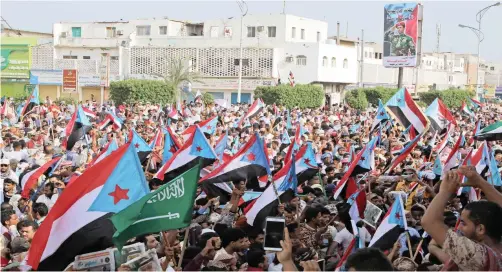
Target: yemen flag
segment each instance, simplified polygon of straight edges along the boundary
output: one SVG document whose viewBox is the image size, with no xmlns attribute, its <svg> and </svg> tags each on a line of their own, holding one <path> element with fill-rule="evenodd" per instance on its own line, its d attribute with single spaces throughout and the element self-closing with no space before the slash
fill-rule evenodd
<svg viewBox="0 0 502 272">
<path fill-rule="evenodd" d="M 211 129 L 216 128 L 217 120 L 217 116 L 215 117 L 209 118 L 196 124 L 199 128 L 205 127 L 206 129 L 206 130 L 210 128 Z M 195 130 L 195 125 L 193 125 L 184 130 L 181 135 L 184 141 L 187 141 L 193 133 Z M 214 128 L 210 123 L 213 121 L 214 122 L 213 119 L 216 119 L 216 123 L 213 123 L 214 124 Z"/>
<path fill-rule="evenodd" d="M 267 153 L 262 141 L 257 134 L 254 134 L 246 144 L 234 155 L 230 161 L 224 163 L 200 180 L 201 183 L 219 183 L 231 181 L 244 181 L 268 174 L 270 176 L 270 167 Z"/>
<path fill-rule="evenodd" d="M 353 220 L 357 222 L 364 218 L 364 212 L 366 208 L 366 194 L 363 189 L 363 191 L 359 190 L 352 194 L 347 200 L 347 202 L 350 206 L 349 213 L 351 220 Z"/>
<path fill-rule="evenodd" d="M 502 140 L 502 120 L 497 122 L 483 128 L 474 136 L 475 140 L 484 141 L 497 141 Z"/>
<path fill-rule="evenodd" d="M 456 121 L 454 117 L 448 109 L 438 97 L 433 102 L 427 109 L 424 114 L 427 116 L 431 123 L 432 128 L 436 131 L 442 132 L 441 131 L 447 128 L 448 124 L 452 124 L 457 125 Z"/>
<path fill-rule="evenodd" d="M 284 163 L 288 163 L 294 153 L 300 148 L 301 138 L 301 128 L 299 123 L 298 123 L 295 130 L 295 134 L 293 142 L 289 145 L 286 155 L 284 159 Z"/>
<path fill-rule="evenodd" d="M 201 164 L 196 164 L 194 167 L 176 177 L 156 190 L 144 196 L 136 202 L 110 218 L 116 230 L 113 236 L 113 241 L 120 251 L 122 246 L 131 238 L 148 233 L 156 233 L 164 231 L 182 228 L 189 226 L 192 218 L 193 204 L 194 203 Z"/>
<path fill-rule="evenodd" d="M 291 174 L 292 170 L 296 175 L 296 183 L 300 183 L 313 177 L 318 171 L 317 165 L 315 163 L 314 153 L 311 146 L 307 145 L 303 145 L 299 150 L 295 156 L 295 162 L 294 167 L 292 164 L 293 160 L 291 160 L 273 176 L 272 180 L 278 192 L 280 198 L 283 203 L 290 200 L 295 195 L 296 188 L 291 187 L 296 184 L 292 183 L 295 178 Z M 263 227 L 265 222 L 265 218 L 270 215 L 276 215 L 273 213 L 277 210 L 278 202 L 276 201 L 277 197 L 271 183 L 259 197 L 251 202 L 244 211 L 249 225 Z M 289 182 L 291 176 L 291 183 L 283 183 L 285 182 Z"/>
<path fill-rule="evenodd" d="M 91 125 L 89 121 L 87 116 L 84 112 L 80 104 L 77 109 L 73 114 L 71 119 L 65 129 L 65 133 L 68 138 L 66 140 L 66 150 L 70 150 L 74 147 L 75 143 L 84 138 L 85 134 L 91 129 Z"/>
<path fill-rule="evenodd" d="M 38 184 L 38 179 L 43 175 L 48 175 L 61 159 L 63 157 L 61 156 L 56 158 L 55 158 L 41 166 L 29 172 L 24 175 L 21 181 L 21 185 L 22 191 L 21 196 L 24 198 L 28 198 L 30 197 L 30 193 L 32 189 L 35 189 Z"/>
<path fill-rule="evenodd" d="M 470 98 L 471 105 L 475 108 L 481 108 L 485 106 L 480 102 L 480 101 Z"/>
<path fill-rule="evenodd" d="M 101 130 L 103 130 L 110 125 L 112 125 L 113 129 L 116 130 L 120 130 L 122 126 L 122 122 L 119 118 L 114 115 L 110 113 L 108 113 L 103 121 L 98 124 L 98 128 Z"/>
<path fill-rule="evenodd" d="M 473 113 L 469 106 L 465 103 L 465 101 L 462 102 L 461 111 L 470 117 L 474 118 L 475 116 L 474 111 Z"/>
<path fill-rule="evenodd" d="M 428 121 L 426 117 L 417 105 L 409 93 L 405 88 L 401 88 L 387 103 L 386 106 L 393 114 L 401 125 L 406 128 L 410 127 L 411 124 L 414 128 L 419 134 L 426 130 Z"/>
<path fill-rule="evenodd" d="M 20 116 L 23 116 L 28 113 L 32 111 L 35 107 L 39 106 L 40 102 L 39 97 L 39 89 L 38 85 L 35 85 L 35 87 L 33 90 L 32 94 L 27 98 L 23 108 L 22 109 Z"/>
<path fill-rule="evenodd" d="M 213 149 L 208 142 L 205 136 L 197 126 L 194 126 L 195 130 L 191 136 L 179 150 L 175 152 L 171 158 L 162 166 L 154 177 L 165 182 L 168 182 L 182 173 L 193 167 L 199 163 L 198 158 L 202 158 L 201 167 L 205 167 L 213 163 L 216 159 L 216 155 Z"/>
<path fill-rule="evenodd" d="M 443 136 L 443 138 L 438 144 L 434 146 L 432 151 L 437 153 L 440 154 L 446 146 L 448 143 L 451 137 L 449 133 L 450 129 L 448 128 L 446 132 Z"/>
<path fill-rule="evenodd" d="M 377 110 L 376 115 L 374 120 L 370 131 L 373 131 L 378 125 L 387 120 L 389 120 L 391 119 L 386 110 L 385 107 L 380 99 L 379 100 L 379 105 Z"/>
<path fill-rule="evenodd" d="M 244 120 L 247 120 L 252 118 L 258 115 L 265 107 L 266 106 L 264 102 L 263 102 L 260 97 L 259 99 L 256 99 L 248 110 L 248 112 L 241 118 L 239 122 L 238 127 L 241 127 L 243 123 Z"/>
<path fill-rule="evenodd" d="M 478 135 L 481 130 L 481 120 L 478 120 L 476 123 L 475 129 L 473 133 L 474 136 L 469 139 L 469 144 L 473 144 L 475 140 L 475 136 Z"/>
<path fill-rule="evenodd" d="M 369 246 L 372 247 L 378 248 L 383 251 L 392 248 L 394 244 L 397 240 L 401 233 L 407 230 L 407 224 L 405 216 L 405 212 L 401 197 L 396 197 L 392 206 L 384 217 L 381 223 L 378 227 L 370 242 Z"/>
<path fill-rule="evenodd" d="M 164 142 L 165 140 L 164 146 L 162 163 L 164 164 L 183 146 L 179 142 L 177 138 L 174 134 L 169 126 L 165 129 L 164 130 L 163 128 L 165 137 Z"/>
<path fill-rule="evenodd" d="M 179 115 L 178 110 L 174 107 L 173 106 L 168 114 L 168 117 L 174 120 L 178 120 L 180 116 Z"/>
<path fill-rule="evenodd" d="M 61 194 L 53 207 L 35 234 L 28 255 L 28 265 L 37 270 L 43 270 L 62 271 L 67 265 L 73 261 L 76 255 L 98 251 L 113 246 L 112 239 L 114 228 L 110 220 L 108 212 L 90 210 L 96 200 L 102 197 L 109 198 L 109 206 L 100 208 L 112 209 L 116 206 L 127 206 L 138 199 L 133 196 L 139 196 L 133 188 L 141 186 L 140 182 L 146 184 L 142 171 L 136 167 L 131 167 L 130 163 L 133 159 L 135 151 L 130 148 L 130 144 L 125 144 L 100 162 L 89 168 L 65 189 L 65 193 Z M 112 191 L 102 191 L 112 182 L 117 186 L 112 186 Z M 124 156 L 130 158 L 123 161 Z"/>
</svg>

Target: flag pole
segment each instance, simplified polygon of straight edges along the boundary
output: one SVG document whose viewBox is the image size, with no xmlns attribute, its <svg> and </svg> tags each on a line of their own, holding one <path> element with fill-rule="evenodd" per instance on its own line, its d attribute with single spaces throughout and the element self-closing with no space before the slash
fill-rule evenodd
<svg viewBox="0 0 502 272">
<path fill-rule="evenodd" d="M 181 268 L 181 266 L 185 251 L 187 247 L 187 242 L 189 234 L 189 226 L 187 226 L 185 232 L 184 240 L 183 241 L 182 250 L 180 256 L 180 258 L 178 264 L 178 268 Z"/>
<path fill-rule="evenodd" d="M 412 260 L 414 261 L 416 258 L 422 246 L 424 239 L 422 238 L 419 243 L 416 250 L 415 254 L 413 256 Z"/>
<path fill-rule="evenodd" d="M 282 204 L 280 200 L 278 192 L 274 182 L 273 183 L 272 177 L 271 175 L 267 176 L 269 177 L 269 181 L 270 181 L 272 186 L 274 190 L 274 192 L 277 198 L 279 205 L 281 205 Z"/>
<path fill-rule="evenodd" d="M 408 247 L 409 251 L 410 258 L 412 258 L 414 260 L 412 249 L 411 244 L 410 236 L 409 232 L 406 232 L 407 240 Z"/>
</svg>

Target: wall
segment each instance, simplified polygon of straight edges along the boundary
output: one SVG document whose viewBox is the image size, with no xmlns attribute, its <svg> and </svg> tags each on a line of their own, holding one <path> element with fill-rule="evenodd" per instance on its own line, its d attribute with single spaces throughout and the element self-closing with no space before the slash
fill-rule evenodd
<svg viewBox="0 0 502 272">
<path fill-rule="evenodd" d="M 357 83 L 358 62 L 357 57 L 357 50 L 356 46 L 351 47 L 347 46 L 332 44 L 319 44 L 319 53 L 317 61 L 318 67 L 318 72 L 317 81 L 326 82 Z M 332 57 L 336 57 L 336 67 L 332 67 L 331 64 Z M 328 59 L 327 66 L 323 67 L 323 58 L 325 55 Z M 347 59 L 348 63 L 347 69 L 343 67 L 344 59 Z"/>
<path fill-rule="evenodd" d="M 82 60 L 84 56 L 90 56 L 90 60 L 100 60 L 101 56 L 101 53 L 108 53 L 112 56 L 119 56 L 119 52 L 118 47 L 116 48 L 105 49 L 101 48 L 92 48 L 72 47 L 55 47 L 55 54 L 54 58 L 59 59 L 63 59 L 63 56 L 77 56 L 77 59 Z"/>
<path fill-rule="evenodd" d="M 294 16 L 292 15 L 286 15 L 286 34 L 285 38 L 286 42 L 317 43 L 317 32 L 321 32 L 321 41 L 327 40 L 328 26 L 327 22 Z M 292 27 L 296 27 L 296 37 L 292 39 Z M 301 40 L 301 29 L 305 29 L 305 39 Z"/>
<path fill-rule="evenodd" d="M 39 96 L 41 100 L 45 100 L 46 96 L 48 96 L 53 100 L 57 99 L 57 86 L 53 85 L 39 85 Z"/>
</svg>

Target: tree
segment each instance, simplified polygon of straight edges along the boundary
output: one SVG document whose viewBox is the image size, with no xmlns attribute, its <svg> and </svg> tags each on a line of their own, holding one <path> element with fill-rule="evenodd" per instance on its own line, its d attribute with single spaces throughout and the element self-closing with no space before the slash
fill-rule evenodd
<svg viewBox="0 0 502 272">
<path fill-rule="evenodd" d="M 176 100 L 180 100 L 183 95 L 182 89 L 182 84 L 186 82 L 191 84 L 195 82 L 202 82 L 201 79 L 202 78 L 200 74 L 196 72 L 190 71 L 190 65 L 188 65 L 188 60 L 183 58 L 178 58 L 176 59 L 171 59 L 168 64 L 167 73 L 163 74 L 164 75 L 157 74 L 157 76 L 162 77 L 165 82 L 170 84 L 175 87 L 175 94 Z"/>
</svg>

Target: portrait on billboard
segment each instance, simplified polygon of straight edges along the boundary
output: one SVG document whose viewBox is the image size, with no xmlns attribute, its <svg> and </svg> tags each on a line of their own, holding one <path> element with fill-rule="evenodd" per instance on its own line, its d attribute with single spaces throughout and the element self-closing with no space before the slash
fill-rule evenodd
<svg viewBox="0 0 502 272">
<path fill-rule="evenodd" d="M 417 43 L 419 30 L 418 21 L 419 5 L 415 3 L 401 3 L 397 4 L 389 4 L 384 7 L 384 46 L 383 50 L 384 64 L 387 67 L 413 67 L 416 65 L 417 47 Z"/>
</svg>

